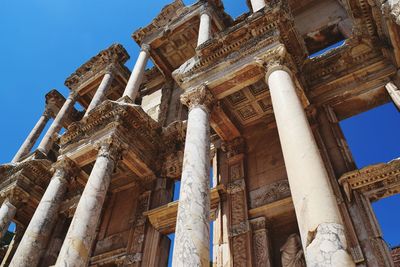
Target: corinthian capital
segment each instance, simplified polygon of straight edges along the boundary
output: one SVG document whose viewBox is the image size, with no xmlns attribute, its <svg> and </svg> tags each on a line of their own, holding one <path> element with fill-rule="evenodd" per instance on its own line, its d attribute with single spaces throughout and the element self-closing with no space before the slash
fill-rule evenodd
<svg viewBox="0 0 400 267">
<path fill-rule="evenodd" d="M 98 156 L 99 157 L 105 157 L 113 160 L 116 162 L 119 160 L 124 150 L 126 150 L 127 146 L 127 145 L 116 138 L 114 137 L 109 137 L 111 138 L 107 138 L 104 140 L 99 141 L 96 145 L 99 151 Z"/>
<path fill-rule="evenodd" d="M 288 71 L 290 74 L 291 72 L 288 66 L 288 54 L 286 49 L 284 45 L 282 44 L 281 44 L 271 49 L 264 55 L 263 56 L 256 59 L 256 63 L 260 66 L 265 69 L 266 74 L 266 78 L 267 80 L 269 76 L 273 71 L 278 70 L 283 70 Z"/>
<path fill-rule="evenodd" d="M 209 90 L 206 85 L 202 85 L 194 89 L 189 90 L 182 94 L 180 99 L 182 103 L 182 104 L 186 105 L 189 109 L 190 110 L 196 107 L 202 107 L 206 109 L 209 113 L 211 111 L 214 103 L 215 103 L 215 99 L 211 92 Z"/>
<path fill-rule="evenodd" d="M 62 157 L 58 159 L 56 163 L 53 164 L 52 169 L 52 170 L 56 172 L 56 176 L 57 176 L 68 181 L 72 178 L 78 175 L 80 171 L 80 169 L 76 163 L 72 160 L 66 156 L 62 156 Z"/>
</svg>

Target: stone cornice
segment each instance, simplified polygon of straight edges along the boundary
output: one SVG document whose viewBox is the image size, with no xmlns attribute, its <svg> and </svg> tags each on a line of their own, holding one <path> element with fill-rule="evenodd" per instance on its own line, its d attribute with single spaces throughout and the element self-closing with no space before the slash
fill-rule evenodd
<svg viewBox="0 0 400 267">
<path fill-rule="evenodd" d="M 125 49 L 121 44 L 113 44 L 108 48 L 100 52 L 95 56 L 85 63 L 66 79 L 65 85 L 72 90 L 76 89 L 89 78 L 96 73 L 105 69 L 112 64 L 124 66 L 122 65 L 130 58 L 129 55 Z"/>
<path fill-rule="evenodd" d="M 372 201 L 373 201 L 396 194 L 400 192 L 400 159 L 396 159 L 386 164 L 383 163 L 370 166 L 344 174 L 338 181 L 342 185 L 347 197 L 350 202 L 352 198 L 352 191 L 356 191 L 364 194 Z"/>
</svg>

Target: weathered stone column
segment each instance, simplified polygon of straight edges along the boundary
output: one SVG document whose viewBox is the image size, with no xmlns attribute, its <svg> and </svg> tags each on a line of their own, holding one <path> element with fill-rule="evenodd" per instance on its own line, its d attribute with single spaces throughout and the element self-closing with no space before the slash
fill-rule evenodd
<svg viewBox="0 0 400 267">
<path fill-rule="evenodd" d="M 396 106 L 399 111 L 400 111 L 400 91 L 398 87 L 392 82 L 389 82 L 385 87 L 391 98 L 393 102 Z"/>
<path fill-rule="evenodd" d="M 354 266 L 352 259 L 346 250 L 347 246 L 345 231 L 334 193 L 329 182 L 329 178 L 306 115 L 297 93 L 290 71 L 277 60 L 269 63 L 266 77 L 269 87 L 287 173 L 303 246 L 306 256 L 307 266 Z M 279 52 L 285 54 L 284 47 Z"/>
<path fill-rule="evenodd" d="M 84 190 L 78 204 L 73 218 L 60 252 L 55 266 L 64 266 L 75 267 L 87 266 L 90 255 L 93 242 L 96 236 L 96 228 L 99 221 L 102 208 L 115 166 L 121 154 L 122 144 L 113 139 L 108 139 L 101 143 L 98 155 L 95 163 Z"/>
<path fill-rule="evenodd" d="M 3 203 L 0 208 L 0 238 L 3 237 L 6 232 L 7 232 L 8 228 L 16 213 L 16 209 L 15 205 L 11 203 L 9 199 L 5 199 Z"/>
<path fill-rule="evenodd" d="M 67 184 L 69 179 L 78 174 L 78 169 L 73 161 L 67 158 L 64 158 L 55 164 L 55 172 L 37 208 L 28 226 L 9 266 L 22 267 L 33 267 L 37 266 L 45 251 L 48 242 L 58 217 L 58 210 L 67 188 Z"/>
<path fill-rule="evenodd" d="M 210 201 L 209 175 L 210 167 L 210 128 L 209 115 L 213 97 L 206 87 L 202 87 L 185 92 L 181 97 L 181 102 L 189 107 L 189 111 L 186 140 L 185 144 L 180 196 L 177 218 L 177 222 L 175 236 L 175 242 L 172 265 L 175 267 L 198 266 L 209 266 L 209 223 Z"/>
<path fill-rule="evenodd" d="M 114 76 L 112 72 L 112 67 L 107 69 L 103 77 L 102 81 L 88 107 L 84 116 L 85 117 L 87 117 L 90 112 L 91 111 L 96 107 L 101 104 L 106 96 L 107 92 L 111 86 L 114 78 Z"/>
<path fill-rule="evenodd" d="M 12 162 L 15 163 L 21 160 L 21 158 L 27 155 L 35 144 L 40 135 L 45 127 L 51 116 L 51 113 L 47 106 L 44 112 L 22 145 L 13 159 Z"/>
<path fill-rule="evenodd" d="M 265 0 L 251 0 L 251 5 L 254 13 L 255 12 L 256 12 L 262 9 L 266 6 Z"/>
<path fill-rule="evenodd" d="M 201 13 L 200 18 L 200 23 L 199 28 L 198 41 L 197 46 L 199 46 L 211 38 L 211 17 L 207 10 L 205 10 Z"/>
<path fill-rule="evenodd" d="M 133 102 L 135 100 L 138 94 L 145 70 L 147 62 L 150 56 L 150 46 L 146 44 L 142 44 L 141 51 L 138 58 L 130 77 L 122 97 L 129 96 Z"/>
<path fill-rule="evenodd" d="M 38 147 L 38 151 L 39 150 L 45 154 L 47 154 L 51 149 L 54 143 L 56 136 L 61 129 L 64 121 L 65 119 L 69 114 L 75 103 L 76 99 L 78 95 L 75 91 L 72 91 L 62 107 L 58 113 L 56 117 L 40 143 Z"/>
</svg>

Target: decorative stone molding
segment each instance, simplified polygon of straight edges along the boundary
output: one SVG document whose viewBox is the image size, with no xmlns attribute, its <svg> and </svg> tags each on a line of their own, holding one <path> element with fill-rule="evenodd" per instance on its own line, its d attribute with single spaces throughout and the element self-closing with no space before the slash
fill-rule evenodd
<svg viewBox="0 0 400 267">
<path fill-rule="evenodd" d="M 291 196 L 288 180 L 284 179 L 286 180 L 281 180 L 271 184 L 266 185 L 254 190 L 249 193 L 250 197 L 250 208 L 253 209 L 265 205 L 269 204 L 274 202 Z"/>
<path fill-rule="evenodd" d="M 378 164 L 366 167 L 360 170 L 356 170 L 345 174 L 339 179 L 339 183 L 342 185 L 348 200 L 352 201 L 352 191 L 357 191 L 367 196 L 371 201 L 375 201 L 385 197 L 400 193 L 400 159 L 396 159 L 386 164 Z"/>
<path fill-rule="evenodd" d="M 224 142 L 221 147 L 223 152 L 225 152 L 228 159 L 244 153 L 246 148 L 244 139 L 241 137 L 235 139 L 230 142 Z"/>
<path fill-rule="evenodd" d="M 245 185 L 245 180 L 243 179 L 238 179 L 240 180 L 236 180 L 228 184 L 226 190 L 228 194 L 233 194 L 244 191 L 246 186 Z"/>
<path fill-rule="evenodd" d="M 267 221 L 265 217 L 260 217 L 250 220 L 252 232 L 252 245 L 253 251 L 254 263 L 256 267 L 271 267 L 270 244 L 267 227 Z"/>
<path fill-rule="evenodd" d="M 124 150 L 126 150 L 128 146 L 124 143 L 122 142 L 118 139 L 114 137 L 110 137 L 100 141 L 96 144 L 97 149 L 99 150 L 98 157 L 103 157 L 111 159 L 116 162 L 119 160 Z"/>
<path fill-rule="evenodd" d="M 80 169 L 74 161 L 65 156 L 62 156 L 57 162 L 53 164 L 52 169 L 52 171 L 61 173 L 57 177 L 62 177 L 68 181 L 75 177 L 79 174 L 80 170 Z"/>
<path fill-rule="evenodd" d="M 187 91 L 182 94 L 180 99 L 182 103 L 182 104 L 186 105 L 189 109 L 190 110 L 196 107 L 202 107 L 204 108 L 209 112 L 207 113 L 211 112 L 212 108 L 215 103 L 215 100 L 211 92 L 210 92 L 205 84 L 204 84 L 199 87 L 194 89 L 192 89 Z"/>
</svg>

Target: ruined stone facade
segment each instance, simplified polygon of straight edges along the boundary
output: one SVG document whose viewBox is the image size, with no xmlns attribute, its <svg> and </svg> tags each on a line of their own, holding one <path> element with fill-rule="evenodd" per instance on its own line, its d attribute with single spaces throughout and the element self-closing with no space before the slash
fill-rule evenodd
<svg viewBox="0 0 400 267">
<path fill-rule="evenodd" d="M 400 108 L 399 74 L 400 58 L 400 4 L 392 0 L 248 0 L 249 12 L 233 20 L 225 11 L 221 0 L 203 0 L 186 7 L 181 0 L 174 0 L 149 25 L 134 32 L 132 38 L 142 48 L 132 72 L 123 65 L 130 57 L 120 44 L 111 45 L 78 68 L 65 82 L 71 93 L 66 99 L 55 90 L 47 93 L 45 111 L 10 164 L 0 165 L 0 229 L 3 236 L 11 220 L 17 224 L 15 237 L 3 252 L 2 266 L 105 266 L 167 266 L 170 244 L 167 234 L 175 233 L 172 266 L 215 266 L 284 266 L 395 266 L 371 207 L 371 202 L 400 192 L 400 163 L 399 159 L 357 170 L 338 121 L 391 101 Z M 50 118 L 53 122 L 36 150 L 31 150 Z M 309 56 L 341 40 L 342 45 L 317 56 Z M 172 201 L 174 184 L 180 180 L 180 200 Z M 86 109 L 80 112 L 73 107 L 76 102 Z M 145 69 L 149 58 L 154 64 L 153 68 Z M 211 220 L 214 234 L 210 248 Z"/>
</svg>

